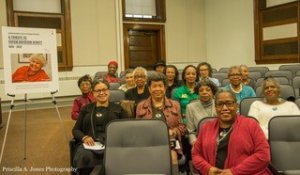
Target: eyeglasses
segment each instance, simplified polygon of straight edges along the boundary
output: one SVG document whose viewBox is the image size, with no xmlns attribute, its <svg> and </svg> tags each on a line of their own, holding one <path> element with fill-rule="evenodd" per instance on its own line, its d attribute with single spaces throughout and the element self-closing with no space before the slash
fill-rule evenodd
<svg viewBox="0 0 300 175">
<path fill-rule="evenodd" d="M 241 74 L 229 74 L 230 77 L 233 77 L 236 76 L 234 77 L 241 76 Z"/>
<path fill-rule="evenodd" d="M 215 104 L 216 108 L 222 109 L 224 106 L 225 104 L 227 108 L 230 108 L 235 106 L 236 102 L 232 101 L 229 101 L 221 102 L 222 101 L 218 102 Z"/>
<path fill-rule="evenodd" d="M 96 93 L 102 93 L 100 92 L 105 93 L 109 90 L 106 88 L 104 89 L 99 89 L 92 91 Z"/>
</svg>

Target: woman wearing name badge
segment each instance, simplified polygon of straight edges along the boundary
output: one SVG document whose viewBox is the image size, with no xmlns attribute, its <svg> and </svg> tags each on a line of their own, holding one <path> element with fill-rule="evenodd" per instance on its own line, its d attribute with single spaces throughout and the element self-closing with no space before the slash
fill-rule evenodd
<svg viewBox="0 0 300 175">
<path fill-rule="evenodd" d="M 262 175 L 270 175 L 272 174 L 268 168 L 270 160 L 270 147 L 257 121 L 251 118 L 242 116 L 237 113 L 238 105 L 236 97 L 232 91 L 222 89 L 216 93 L 215 102 L 217 115 L 216 119 L 207 122 L 202 125 L 192 151 L 192 159 L 194 167 L 204 175 Z"/>
<path fill-rule="evenodd" d="M 92 88 L 95 98 L 95 102 L 89 104 L 84 107 L 80 112 L 79 117 L 74 126 L 72 131 L 74 137 L 78 142 L 73 161 L 74 168 L 77 168 L 79 174 L 89 174 L 93 169 L 97 165 L 102 165 L 103 159 L 103 151 L 97 151 L 86 149 L 84 148 L 83 143 L 87 146 L 94 146 L 96 141 L 105 144 L 105 129 L 107 124 L 111 121 L 116 119 L 127 118 L 126 114 L 120 105 L 115 103 L 109 102 L 109 83 L 105 80 L 100 79 L 93 84 Z"/>
<path fill-rule="evenodd" d="M 47 61 L 43 55 L 41 54 L 34 54 L 30 56 L 29 60 L 30 62 L 28 66 L 23 66 L 17 69 L 12 75 L 12 81 L 13 83 L 22 82 L 31 82 L 46 81 L 50 81 L 50 79 L 46 72 L 42 69 L 47 63 Z"/>
<path fill-rule="evenodd" d="M 193 100 L 198 99 L 198 92 L 195 92 L 196 83 L 198 79 L 198 75 L 196 67 L 192 65 L 188 65 L 183 69 L 182 76 L 183 83 L 180 87 L 176 88 L 174 93 L 172 97 L 173 99 L 178 101 L 180 103 L 181 109 L 181 113 L 183 117 L 183 123 L 186 123 L 185 114 L 186 116 L 186 106 Z"/>
<path fill-rule="evenodd" d="M 262 101 L 256 101 L 251 104 L 250 109 L 248 115 L 254 117 L 259 121 L 260 125 L 264 132 L 266 137 L 268 138 L 268 124 L 271 118 L 275 116 L 282 115 L 300 115 L 300 111 L 296 104 L 292 102 L 287 101 L 281 98 L 280 97 L 280 86 L 278 82 L 274 79 L 270 77 L 268 77 L 264 80 L 262 88 L 263 90 L 264 100 Z"/>
<path fill-rule="evenodd" d="M 148 84 L 150 95 L 150 97 L 145 100 L 140 102 L 137 106 L 136 114 L 136 118 L 141 119 L 157 119 L 162 120 L 166 122 L 169 128 L 169 132 L 170 138 L 174 140 L 178 140 L 178 145 L 182 137 L 181 136 L 185 133 L 185 126 L 182 122 L 182 118 L 180 112 L 180 106 L 178 102 L 173 100 L 169 99 L 165 96 L 166 92 L 167 81 L 164 74 L 157 73 L 152 76 L 148 78 Z M 173 165 L 178 165 L 178 161 L 182 156 L 182 147 L 175 147 L 175 144 L 174 144 L 171 151 Z"/>
</svg>

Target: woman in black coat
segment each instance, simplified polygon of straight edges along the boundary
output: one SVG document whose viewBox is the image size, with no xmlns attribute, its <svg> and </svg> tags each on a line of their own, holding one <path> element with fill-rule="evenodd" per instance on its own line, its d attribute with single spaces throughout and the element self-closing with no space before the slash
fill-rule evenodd
<svg viewBox="0 0 300 175">
<path fill-rule="evenodd" d="M 89 174 L 96 165 L 101 165 L 103 161 L 103 151 L 85 149 L 83 145 L 94 146 L 95 142 L 99 142 L 105 145 L 105 129 L 107 124 L 111 121 L 116 119 L 127 118 L 126 114 L 120 105 L 115 103 L 109 102 L 109 98 L 110 94 L 109 89 L 109 83 L 105 80 L 100 80 L 95 82 L 92 87 L 94 95 L 96 101 L 85 106 L 81 111 L 78 119 L 75 125 L 72 130 L 74 138 L 78 141 L 77 148 L 74 157 L 73 162 L 74 168 L 76 168 L 79 174 Z"/>
</svg>

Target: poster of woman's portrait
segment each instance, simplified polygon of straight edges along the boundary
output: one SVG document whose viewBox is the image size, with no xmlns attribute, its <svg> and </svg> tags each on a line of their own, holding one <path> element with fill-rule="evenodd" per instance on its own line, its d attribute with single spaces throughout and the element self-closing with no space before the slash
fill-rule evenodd
<svg viewBox="0 0 300 175">
<path fill-rule="evenodd" d="M 24 82 L 34 82 L 47 81 L 51 81 L 51 76 L 45 68 L 46 68 L 50 70 L 49 66 L 50 56 L 49 54 L 33 53 L 25 53 L 21 54 L 18 54 L 18 59 L 17 68 L 15 64 L 12 64 L 12 81 L 13 83 Z"/>
</svg>

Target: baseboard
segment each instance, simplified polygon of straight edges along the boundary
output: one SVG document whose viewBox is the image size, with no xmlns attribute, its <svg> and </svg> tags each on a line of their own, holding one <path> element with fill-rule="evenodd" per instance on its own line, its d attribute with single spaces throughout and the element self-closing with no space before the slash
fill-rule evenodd
<svg viewBox="0 0 300 175">
<path fill-rule="evenodd" d="M 44 98 L 40 99 L 28 99 L 26 103 L 22 100 L 14 101 L 13 111 L 21 111 L 25 110 L 25 106 L 26 104 L 26 109 L 29 110 L 44 109 L 56 107 L 55 106 L 52 99 L 53 98 Z M 66 96 L 68 97 L 63 97 L 55 98 L 56 103 L 58 107 L 62 107 L 71 106 L 73 105 L 73 101 L 75 97 L 76 96 Z M 10 110 L 11 106 L 11 102 L 9 101 L 3 101 L 1 105 L 2 105 L 2 112 L 7 112 Z"/>
</svg>

